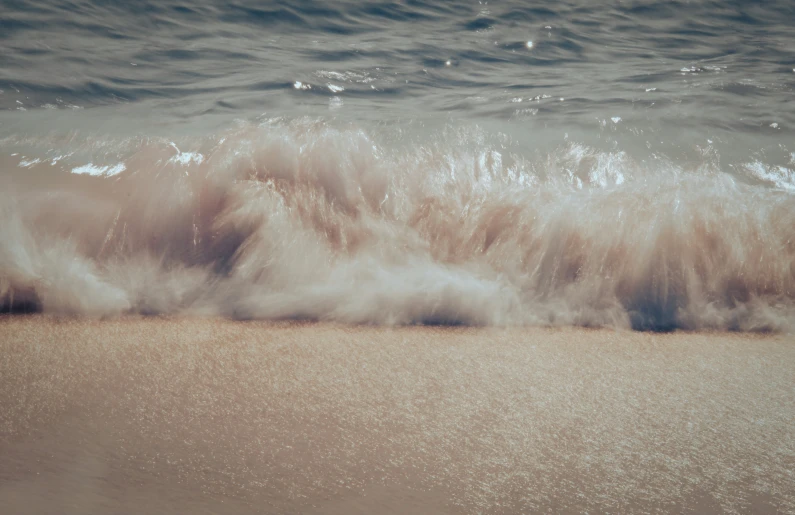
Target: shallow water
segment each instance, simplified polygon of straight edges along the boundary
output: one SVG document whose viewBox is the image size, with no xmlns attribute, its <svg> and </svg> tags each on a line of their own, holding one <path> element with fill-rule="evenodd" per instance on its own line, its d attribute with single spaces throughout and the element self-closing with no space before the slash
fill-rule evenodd
<svg viewBox="0 0 795 515">
<path fill-rule="evenodd" d="M 483 2 L 225 2 L 137 4 L 4 1 L 0 22 L 0 305 L 3 309 L 103 315 L 123 313 L 208 313 L 240 318 L 310 318 L 369 323 L 554 324 L 669 329 L 792 330 L 795 317 L 795 111 L 791 108 L 795 73 L 795 9 L 790 2 Z"/>
</svg>

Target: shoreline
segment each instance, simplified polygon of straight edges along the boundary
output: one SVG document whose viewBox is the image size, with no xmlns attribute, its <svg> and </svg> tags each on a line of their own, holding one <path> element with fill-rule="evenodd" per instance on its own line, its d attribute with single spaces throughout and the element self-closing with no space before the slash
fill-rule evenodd
<svg viewBox="0 0 795 515">
<path fill-rule="evenodd" d="M 648 512 L 784 512 L 795 510 L 795 398 L 795 348 L 791 335 L 731 333 L 645 333 L 607 329 L 348 326 L 313 322 L 243 322 L 212 318 L 131 317 L 103 320 L 12 314 L 0 317 L 0 451 L 0 502 L 16 513 L 122 513 L 187 511 L 198 513 L 488 513 L 613 511 Z"/>
<path fill-rule="evenodd" d="M 285 317 L 276 319 L 236 318 L 213 314 L 194 313 L 118 314 L 97 316 L 93 315 L 46 313 L 36 310 L 13 312 L 0 312 L 0 329 L 5 324 L 12 324 L 32 319 L 43 320 L 48 323 L 86 325 L 84 324 L 144 323 L 168 322 L 179 323 L 192 321 L 238 325 L 256 325 L 281 329 L 308 327 L 331 328 L 353 330 L 359 329 L 380 331 L 403 330 L 482 331 L 505 331 L 509 332 L 528 331 L 556 331 L 595 332 L 669 337 L 674 336 L 721 336 L 742 338 L 747 340 L 764 339 L 776 340 L 790 338 L 795 342 L 795 333 L 765 329 L 752 330 L 748 331 L 716 328 L 696 329 L 678 328 L 654 330 L 635 329 L 628 327 L 596 326 L 583 326 L 567 324 L 540 324 L 470 325 L 458 323 L 402 323 L 387 324 Z"/>
</svg>

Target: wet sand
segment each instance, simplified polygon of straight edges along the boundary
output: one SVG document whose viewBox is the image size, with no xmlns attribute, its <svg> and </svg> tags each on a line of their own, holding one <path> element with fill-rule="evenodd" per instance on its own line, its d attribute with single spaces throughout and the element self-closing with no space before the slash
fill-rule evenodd
<svg viewBox="0 0 795 515">
<path fill-rule="evenodd" d="M 528 513 L 795 512 L 795 343 L 792 336 L 689 333 L 657 334 L 604 330 L 554 329 L 390 328 L 291 323 L 236 322 L 213 319 L 124 318 L 104 321 L 25 316 L 0 317 L 0 505 L 5 513 L 101 514 L 114 513 Z"/>
</svg>

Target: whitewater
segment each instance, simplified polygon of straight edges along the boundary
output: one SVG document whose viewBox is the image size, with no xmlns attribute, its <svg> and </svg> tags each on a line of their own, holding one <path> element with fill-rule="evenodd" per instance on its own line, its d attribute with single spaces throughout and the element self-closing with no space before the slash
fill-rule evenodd
<svg viewBox="0 0 795 515">
<path fill-rule="evenodd" d="M 112 317 L 125 314 L 222 316 L 235 319 L 320 320 L 360 324 L 524 325 L 789 332 L 795 330 L 795 117 L 790 106 L 795 73 L 786 3 L 746 6 L 741 2 L 613 2 L 599 8 L 575 0 L 541 8 L 507 2 L 319 3 L 305 7 L 206 2 L 201 8 L 168 1 L 139 11 L 94 1 L 10 3 L 2 16 L 0 83 L 0 311 Z"/>
</svg>

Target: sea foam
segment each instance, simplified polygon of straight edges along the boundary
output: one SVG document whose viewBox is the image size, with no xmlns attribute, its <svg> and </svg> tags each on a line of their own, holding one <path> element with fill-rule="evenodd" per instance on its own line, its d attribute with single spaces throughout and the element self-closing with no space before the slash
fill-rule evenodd
<svg viewBox="0 0 795 515">
<path fill-rule="evenodd" d="M 243 319 L 304 319 L 377 324 L 558 325 L 605 326 L 655 330 L 684 329 L 792 331 L 795 319 L 795 199 L 787 189 L 749 183 L 714 169 L 687 170 L 669 163 L 637 163 L 622 152 L 605 152 L 569 143 L 534 161 L 514 155 L 477 137 L 448 136 L 391 148 L 361 129 L 335 127 L 315 121 L 244 127 L 184 152 L 171 142 L 143 142 L 112 168 L 114 174 L 70 174 L 80 163 L 41 161 L 22 169 L 6 155 L 0 199 L 0 302 L 1 310 L 100 316 L 128 313 L 217 315 Z"/>
</svg>

